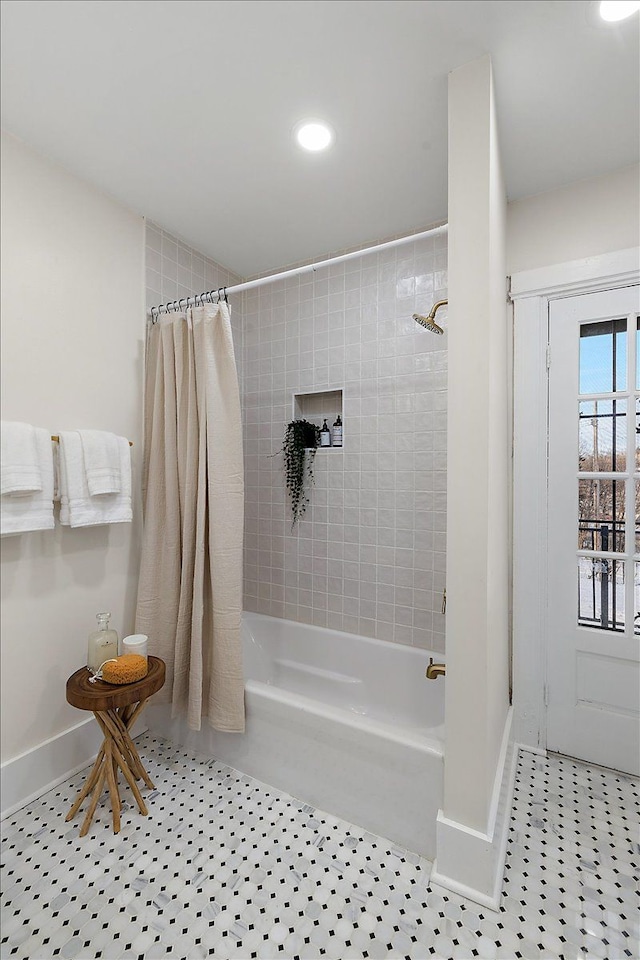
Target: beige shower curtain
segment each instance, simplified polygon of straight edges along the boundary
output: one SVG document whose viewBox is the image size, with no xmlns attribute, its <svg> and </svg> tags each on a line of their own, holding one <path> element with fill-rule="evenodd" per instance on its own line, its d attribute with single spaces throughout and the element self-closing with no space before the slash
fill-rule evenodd
<svg viewBox="0 0 640 960">
<path fill-rule="evenodd" d="M 167 662 L 167 683 L 156 699 L 172 702 L 172 714 L 185 713 L 191 729 L 199 729 L 204 715 L 217 730 L 241 733 L 244 729 L 244 690 L 240 631 L 242 600 L 242 553 L 244 490 L 240 401 L 228 306 L 224 302 L 162 317 L 149 328 L 146 360 L 144 473 L 143 477 L 144 531 L 135 630 L 149 636 L 149 651 Z"/>
</svg>

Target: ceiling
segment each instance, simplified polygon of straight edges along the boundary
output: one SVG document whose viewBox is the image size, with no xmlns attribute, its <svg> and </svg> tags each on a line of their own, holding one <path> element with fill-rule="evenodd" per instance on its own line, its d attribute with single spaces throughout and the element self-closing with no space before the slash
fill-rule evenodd
<svg viewBox="0 0 640 960">
<path fill-rule="evenodd" d="M 2 7 L 2 127 L 244 277 L 411 230 L 447 218 L 447 73 L 486 52 L 492 55 L 505 174 L 509 199 L 527 196 L 638 161 L 638 16 L 618 26 L 596 23 L 592 3 L 385 0 L 4 0 Z M 291 129 L 303 117 L 323 117 L 335 127 L 336 143 L 327 154 L 305 154 L 292 142 Z"/>
</svg>

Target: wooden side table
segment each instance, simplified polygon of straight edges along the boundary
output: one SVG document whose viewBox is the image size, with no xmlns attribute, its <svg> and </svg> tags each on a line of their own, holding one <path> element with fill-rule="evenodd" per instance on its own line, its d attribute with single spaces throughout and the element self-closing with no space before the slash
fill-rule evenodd
<svg viewBox="0 0 640 960">
<path fill-rule="evenodd" d="M 66 696 L 68 703 L 81 710 L 91 710 L 104 734 L 104 740 L 92 769 L 65 821 L 73 819 L 87 796 L 92 792 L 90 803 L 80 830 L 81 837 L 87 833 L 106 782 L 111 800 L 114 833 L 120 832 L 120 813 L 122 805 L 118 783 L 118 771 L 121 770 L 133 793 L 140 811 L 145 817 L 148 812 L 136 782 L 141 779 L 149 789 L 155 788 L 141 761 L 129 731 L 143 709 L 148 698 L 161 689 L 165 681 L 165 664 L 161 659 L 152 656 L 148 657 L 148 673 L 143 679 L 129 684 L 115 685 L 100 681 L 90 682 L 91 672 L 85 667 L 74 673 L 67 681 Z"/>
</svg>

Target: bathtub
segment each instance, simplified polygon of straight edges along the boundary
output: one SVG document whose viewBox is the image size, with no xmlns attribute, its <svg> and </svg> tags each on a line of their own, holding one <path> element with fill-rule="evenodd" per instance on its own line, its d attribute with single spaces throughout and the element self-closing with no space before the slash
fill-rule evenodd
<svg viewBox="0 0 640 960">
<path fill-rule="evenodd" d="M 347 820 L 427 858 L 434 859 L 436 818 L 443 799 L 444 717 L 444 678 L 434 682 L 424 679 L 430 653 L 422 650 L 247 612 L 243 616 L 243 640 L 246 683 L 246 734 L 221 734 L 204 723 L 201 732 L 190 731 L 183 720 L 171 720 L 169 707 L 149 707 L 148 720 L 150 730 L 222 761 L 309 804 Z"/>
</svg>

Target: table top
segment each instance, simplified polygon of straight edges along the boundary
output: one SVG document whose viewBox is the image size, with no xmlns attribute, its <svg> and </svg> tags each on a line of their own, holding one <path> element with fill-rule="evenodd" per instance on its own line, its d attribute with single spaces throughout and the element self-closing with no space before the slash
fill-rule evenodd
<svg viewBox="0 0 640 960">
<path fill-rule="evenodd" d="M 148 673 L 143 679 L 127 684 L 110 684 L 101 680 L 91 683 L 89 679 L 92 675 L 87 667 L 83 667 L 69 677 L 66 687 L 66 698 L 69 704 L 79 709 L 97 712 L 106 711 L 136 703 L 149 697 L 161 689 L 165 681 L 165 662 L 159 658 L 148 656 Z"/>
</svg>

